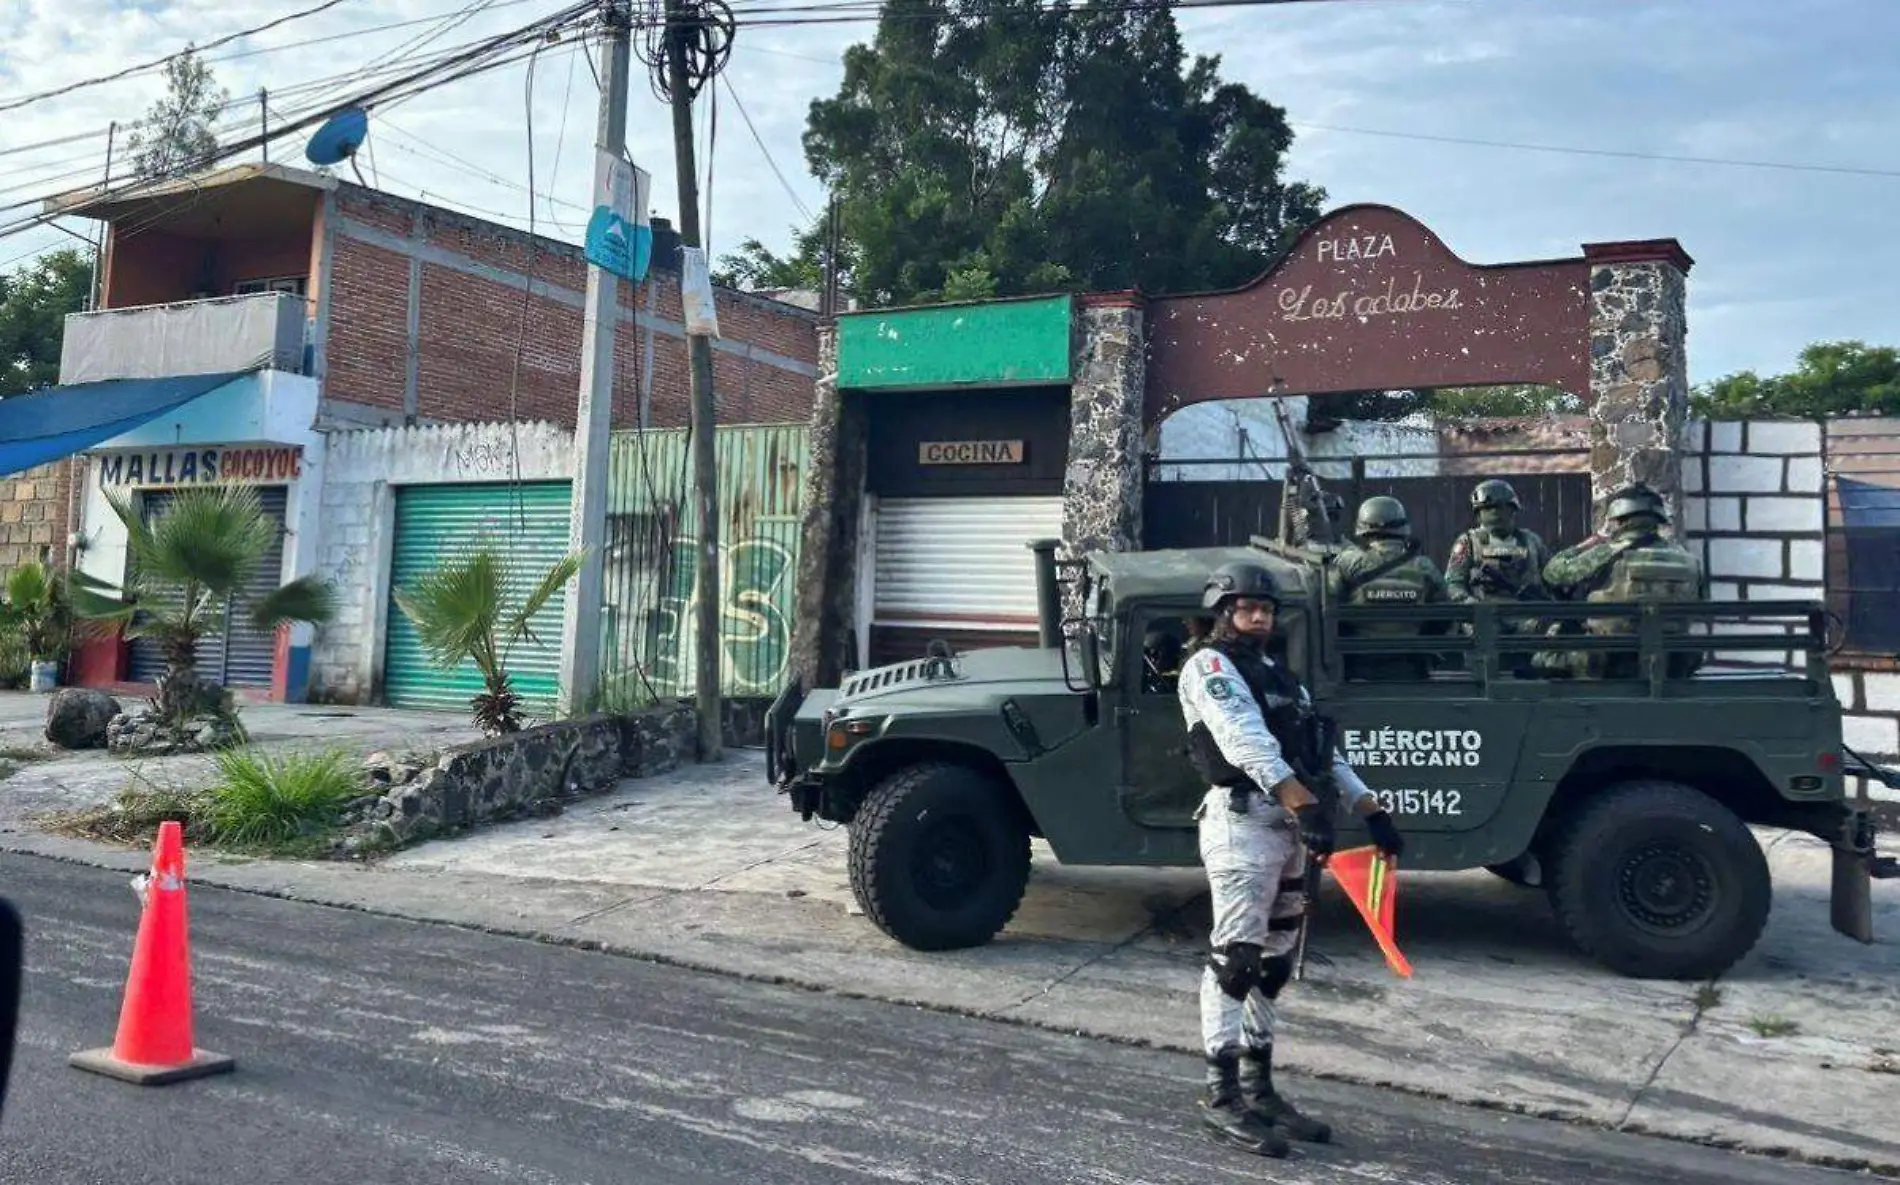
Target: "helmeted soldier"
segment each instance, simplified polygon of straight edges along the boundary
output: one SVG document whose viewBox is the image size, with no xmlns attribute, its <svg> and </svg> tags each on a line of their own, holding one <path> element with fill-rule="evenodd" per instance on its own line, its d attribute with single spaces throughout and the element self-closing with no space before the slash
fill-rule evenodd
<svg viewBox="0 0 1900 1185">
<path fill-rule="evenodd" d="M 1506 480 L 1493 478 L 1481 482 L 1472 489 L 1470 501 L 1475 523 L 1453 543 L 1445 571 L 1448 596 L 1454 602 L 1487 601 L 1537 601 L 1550 599 L 1541 574 L 1551 555 L 1540 535 L 1516 523 L 1521 504 L 1513 487 Z M 1513 633 L 1530 634 L 1544 632 L 1542 621 L 1513 617 L 1499 624 Z M 1529 667 L 1529 654 L 1507 654 L 1504 669 L 1523 674 Z"/>
<path fill-rule="evenodd" d="M 1210 954 L 1199 991 L 1203 1044 L 1208 1070 L 1203 1119 L 1213 1137 L 1261 1155 L 1285 1156 L 1288 1139 L 1328 1142 L 1330 1126 L 1305 1116 L 1278 1094 L 1271 1079 L 1276 1000 L 1292 975 L 1294 947 L 1304 906 L 1303 877 L 1308 853 L 1323 860 L 1334 848 L 1333 812 L 1343 807 L 1362 816 L 1375 844 L 1396 856 L 1403 844 L 1391 819 L 1338 751 L 1299 678 L 1267 653 L 1279 599 L 1270 573 L 1260 564 L 1242 561 L 1217 568 L 1206 583 L 1202 604 L 1216 614 L 1214 630 L 1184 663 L 1177 691 L 1195 765 L 1211 786 L 1197 811 L 1200 856 L 1209 880 L 1213 918 Z"/>
<path fill-rule="evenodd" d="M 1511 484 L 1501 479 L 1487 479 L 1473 488 L 1470 499 L 1475 525 L 1460 535 L 1453 545 L 1445 571 L 1447 591 L 1452 601 L 1493 600 L 1539 600 L 1548 598 L 1541 572 L 1551 556 L 1545 543 L 1537 533 L 1517 525 L 1516 520 L 1521 504 Z"/>
<path fill-rule="evenodd" d="M 1355 605 L 1415 605 L 1446 601 L 1446 583 L 1433 561 L 1422 553 L 1412 534 L 1404 505 L 1396 498 L 1382 495 L 1365 499 L 1356 516 L 1353 543 L 1337 554 L 1327 572 L 1333 599 Z M 1347 655 L 1344 668 L 1348 678 L 1422 679 L 1428 676 L 1432 663 L 1431 655 Z M 1340 625 L 1341 637 L 1396 637 L 1443 634 L 1450 623 L 1359 622 Z"/>
<path fill-rule="evenodd" d="M 1605 529 L 1552 557 L 1543 568 L 1544 583 L 1558 599 L 1569 601 L 1641 602 L 1679 602 L 1706 599 L 1706 575 L 1693 555 L 1662 532 L 1671 520 L 1666 502 L 1657 492 L 1640 481 L 1613 494 L 1605 512 Z M 1636 672 L 1635 653 L 1549 652 L 1538 655 L 1538 668 L 1551 672 L 1604 677 L 1628 677 Z M 1596 636 L 1630 635 L 1636 624 L 1628 618 L 1589 618 L 1584 630 Z M 1671 676 L 1684 677 L 1701 665 L 1702 655 L 1694 652 L 1672 654 L 1668 665 Z M 1674 622 L 1665 624 L 1666 633 L 1685 633 L 1686 623 Z"/>
</svg>

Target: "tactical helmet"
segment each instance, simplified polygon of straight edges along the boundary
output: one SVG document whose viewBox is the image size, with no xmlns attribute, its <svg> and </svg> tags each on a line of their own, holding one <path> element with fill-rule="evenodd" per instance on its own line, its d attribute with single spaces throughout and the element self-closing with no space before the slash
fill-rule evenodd
<svg viewBox="0 0 1900 1185">
<path fill-rule="evenodd" d="M 1470 497 L 1472 510 L 1507 505 L 1515 509 L 1521 508 L 1521 504 L 1512 486 L 1506 480 L 1493 478 L 1483 481 L 1473 488 Z"/>
<path fill-rule="evenodd" d="M 1219 611 L 1230 600 L 1244 597 L 1268 601 L 1278 608 L 1280 597 L 1270 572 L 1260 564 L 1244 561 L 1236 561 L 1219 566 L 1209 577 L 1204 587 L 1202 604 L 1204 609 Z"/>
<path fill-rule="evenodd" d="M 1612 497 L 1606 513 L 1606 518 L 1611 524 L 1635 515 L 1652 515 L 1663 523 L 1668 523 L 1670 518 L 1666 502 L 1658 493 L 1643 483 L 1637 483 L 1619 491 Z"/>
<path fill-rule="evenodd" d="M 1355 536 L 1362 537 L 1370 535 L 1409 537 L 1410 533 L 1408 518 L 1403 504 L 1396 498 L 1389 496 L 1375 496 L 1365 500 L 1359 508 L 1355 526 Z"/>
</svg>

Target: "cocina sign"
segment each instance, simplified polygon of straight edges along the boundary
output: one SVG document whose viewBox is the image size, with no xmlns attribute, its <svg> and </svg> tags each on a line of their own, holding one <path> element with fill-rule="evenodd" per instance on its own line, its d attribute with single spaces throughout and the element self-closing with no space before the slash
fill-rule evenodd
<svg viewBox="0 0 1900 1185">
<path fill-rule="evenodd" d="M 219 484 L 263 484 L 293 480 L 301 477 L 301 449 L 297 447 L 209 447 L 130 453 L 101 454 L 98 459 L 101 485 L 144 487 Z"/>
<path fill-rule="evenodd" d="M 925 441 L 919 445 L 919 463 L 926 465 L 982 464 L 1020 464 L 1025 458 L 1025 442 L 1021 440 L 989 440 L 985 441 Z"/>
</svg>

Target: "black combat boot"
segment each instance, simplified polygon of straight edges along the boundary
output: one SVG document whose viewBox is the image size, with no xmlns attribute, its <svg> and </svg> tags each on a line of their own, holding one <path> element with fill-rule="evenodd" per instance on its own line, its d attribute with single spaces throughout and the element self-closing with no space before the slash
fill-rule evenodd
<svg viewBox="0 0 1900 1185">
<path fill-rule="evenodd" d="M 1330 1125 L 1305 1116 L 1275 1091 L 1272 1078 L 1272 1045 L 1249 1051 L 1242 1059 L 1241 1068 L 1242 1095 L 1251 1114 L 1289 1139 L 1311 1143 L 1329 1143 L 1331 1138 Z"/>
<path fill-rule="evenodd" d="M 1286 1157 L 1290 1150 L 1288 1144 L 1275 1132 L 1270 1124 L 1262 1121 L 1248 1108 L 1240 1086 L 1240 1060 L 1237 1054 L 1228 1053 L 1207 1059 L 1207 1096 L 1202 1102 L 1203 1122 L 1213 1139 L 1258 1155 L 1273 1157 Z"/>
</svg>

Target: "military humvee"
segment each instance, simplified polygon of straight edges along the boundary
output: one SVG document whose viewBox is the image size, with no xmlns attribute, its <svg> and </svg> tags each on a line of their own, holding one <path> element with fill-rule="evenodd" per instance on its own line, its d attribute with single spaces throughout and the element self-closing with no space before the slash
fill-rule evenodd
<svg viewBox="0 0 1900 1185">
<path fill-rule="evenodd" d="M 1041 646 L 948 652 L 850 674 L 833 690 L 786 686 L 767 717 L 767 773 L 803 818 L 850 824 L 849 879 L 865 914 L 888 935 L 917 950 L 951 949 L 984 944 L 1011 919 L 1025 891 L 1033 835 L 1070 865 L 1198 865 L 1194 811 L 1206 789 L 1191 767 L 1167 654 L 1197 617 L 1205 577 L 1222 562 L 1248 558 L 1268 566 L 1286 595 L 1273 642 L 1338 726 L 1343 749 L 1404 832 L 1406 871 L 1484 869 L 1547 893 L 1560 925 L 1579 949 L 1625 976 L 1700 979 L 1720 974 L 1754 945 L 1770 912 L 1770 869 L 1749 824 L 1805 831 L 1834 846 L 1833 927 L 1871 942 L 1870 878 L 1895 876 L 1894 860 L 1875 856 L 1870 802 L 1845 796 L 1844 773 L 1892 777 L 1841 748 L 1841 713 L 1826 667 L 1825 610 L 1814 603 L 1342 605 L 1329 603 L 1325 570 L 1336 548 L 1255 538 L 1247 547 L 1099 554 L 1057 565 L 1054 540 L 1036 544 Z M 1557 643 L 1516 626 L 1528 616 L 1539 621 L 1627 620 L 1623 634 L 1563 636 L 1561 648 L 1629 655 L 1602 678 L 1556 679 L 1528 670 L 1524 656 Z M 1346 678 L 1348 659 L 1366 653 L 1432 660 L 1422 677 L 1377 681 Z M 1341 847 L 1366 841 L 1361 826 L 1341 821 Z"/>
</svg>

